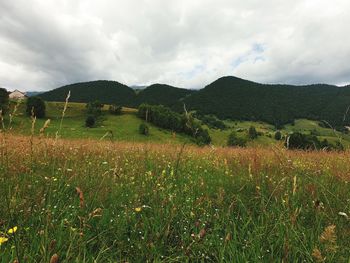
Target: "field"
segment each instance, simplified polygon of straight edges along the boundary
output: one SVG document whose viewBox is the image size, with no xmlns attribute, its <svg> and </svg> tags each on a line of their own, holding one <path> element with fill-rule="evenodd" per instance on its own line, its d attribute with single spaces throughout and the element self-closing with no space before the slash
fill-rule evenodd
<svg viewBox="0 0 350 263">
<path fill-rule="evenodd" d="M 139 126 L 143 121 L 136 116 L 137 109 L 123 108 L 122 115 L 116 116 L 108 113 L 108 105 L 105 105 L 102 116 L 98 122 L 95 128 L 86 128 L 84 125 L 87 114 L 85 104 L 81 103 L 69 103 L 61 127 L 61 119 L 64 103 L 58 102 L 47 102 L 46 119 L 36 119 L 34 134 L 38 134 L 47 118 L 51 121 L 49 127 L 45 130 L 45 135 L 49 137 L 55 137 L 58 130 L 60 130 L 60 137 L 72 139 L 100 139 L 116 141 L 135 142 L 167 143 L 174 144 L 193 143 L 189 136 L 182 134 L 178 134 L 174 135 L 171 131 L 159 128 L 149 123 L 151 135 L 147 136 L 140 135 L 138 131 Z M 248 146 L 255 147 L 277 145 L 282 144 L 274 139 L 274 135 L 276 131 L 272 125 L 262 122 L 240 121 L 232 121 L 228 120 L 224 123 L 229 127 L 226 130 L 208 129 L 214 146 L 225 146 L 229 135 L 232 130 L 238 130 L 238 136 L 247 137 L 247 131 L 250 126 L 254 126 L 262 135 L 255 140 L 248 142 Z M 306 133 L 315 131 L 320 139 L 326 139 L 330 142 L 334 143 L 340 140 L 345 147 L 350 147 L 350 135 L 337 132 L 329 128 L 321 128 L 316 121 L 301 119 L 295 121 L 295 125 L 287 125 L 280 131 L 285 134 L 295 131 Z M 32 121 L 25 113 L 25 103 L 21 103 L 18 108 L 12 124 L 12 131 L 18 134 L 30 135 L 32 131 Z"/>
<path fill-rule="evenodd" d="M 87 130 L 81 123 L 81 105 L 76 105 L 67 114 L 60 129 L 58 116 L 50 128 L 40 134 L 39 128 L 43 126 L 43 121 L 36 123 L 36 136 L 30 135 L 31 124 L 27 117 L 19 116 L 14 119 L 13 128 L 3 129 L 0 135 L 0 195 L 3 200 L 0 204 L 0 262 L 80 262 L 350 262 L 350 165 L 350 152 L 316 152 L 288 151 L 279 144 L 274 144 L 267 147 L 254 146 L 243 149 L 222 147 L 195 147 L 186 137 L 172 136 L 170 132 L 157 130 L 164 140 L 154 144 L 155 138 L 143 140 L 136 136 L 139 121 L 130 109 L 124 115 L 107 117 L 103 125 L 112 119 L 129 118 L 123 130 L 115 130 L 119 137 L 129 132 L 136 137 L 128 142 L 114 138 L 99 140 L 106 133 L 103 127 Z M 53 116 L 55 107 L 49 110 Z"/>
</svg>

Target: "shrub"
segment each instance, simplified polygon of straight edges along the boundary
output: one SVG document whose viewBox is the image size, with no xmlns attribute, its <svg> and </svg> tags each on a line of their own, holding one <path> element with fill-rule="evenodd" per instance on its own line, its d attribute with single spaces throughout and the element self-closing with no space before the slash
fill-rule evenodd
<svg viewBox="0 0 350 263">
<path fill-rule="evenodd" d="M 282 138 L 282 133 L 279 131 L 277 131 L 274 136 L 275 140 L 281 140 Z"/>
<path fill-rule="evenodd" d="M 103 104 L 98 101 L 93 101 L 95 102 L 90 102 L 86 104 L 87 112 L 88 114 L 92 115 L 97 116 L 101 115 L 102 111 L 102 109 L 104 106 Z"/>
<path fill-rule="evenodd" d="M 116 115 L 120 115 L 122 111 L 122 106 L 119 106 L 115 104 L 111 105 L 110 105 L 109 109 L 109 113 Z"/>
<path fill-rule="evenodd" d="M 234 146 L 245 147 L 246 145 L 246 140 L 237 136 L 236 132 L 232 131 L 234 132 L 231 132 L 228 138 L 227 142 L 227 146 Z"/>
<path fill-rule="evenodd" d="M 35 96 L 34 97 L 30 97 L 27 99 L 26 108 L 26 112 L 28 116 L 31 116 L 33 114 L 35 117 L 40 118 L 44 118 L 46 114 L 45 112 L 46 110 L 45 102 L 39 97 Z"/>
<path fill-rule="evenodd" d="M 248 137 L 253 140 L 254 138 L 255 140 L 258 136 L 258 134 L 254 126 L 251 126 L 248 131 Z"/>
<path fill-rule="evenodd" d="M 86 118 L 85 122 L 85 126 L 89 128 L 91 128 L 95 126 L 96 121 L 94 116 L 90 115 Z"/>
<path fill-rule="evenodd" d="M 142 122 L 139 126 L 139 133 L 143 135 L 148 136 L 149 134 L 149 128 L 147 124 L 143 123 Z"/>
</svg>

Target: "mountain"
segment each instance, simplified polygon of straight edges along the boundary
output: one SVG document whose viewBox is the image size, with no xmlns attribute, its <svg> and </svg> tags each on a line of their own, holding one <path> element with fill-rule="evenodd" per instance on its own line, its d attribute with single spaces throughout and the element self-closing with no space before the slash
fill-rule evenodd
<svg viewBox="0 0 350 263">
<path fill-rule="evenodd" d="M 263 121 L 279 126 L 291 122 L 295 119 L 300 118 L 305 118 L 317 120 L 327 120 L 331 125 L 338 126 L 350 123 L 350 119 L 347 115 L 343 124 L 343 120 L 344 114 L 350 104 L 350 88 L 334 86 L 322 84 L 301 86 L 285 85 L 273 85 L 261 84 L 246 80 L 230 76 L 220 78 L 199 91 L 184 99 L 187 109 L 196 110 L 202 114 L 213 114 L 222 119 L 246 120 Z M 177 109 L 181 110 L 182 104 L 178 103 Z"/>
<path fill-rule="evenodd" d="M 179 88 L 163 84 L 154 84 L 141 91 L 137 95 L 137 104 L 146 103 L 155 105 L 159 104 L 171 107 L 177 103 L 182 99 L 194 93 L 196 91 L 185 89 Z"/>
<path fill-rule="evenodd" d="M 68 92 L 71 91 L 71 96 L 69 101 L 74 102 L 82 102 L 86 103 L 92 101 L 98 100 L 103 103 L 113 104 L 112 103 L 124 106 L 136 107 L 143 103 L 154 104 L 161 104 L 170 107 L 177 103 L 181 99 L 195 92 L 195 91 L 184 89 L 162 84 L 155 84 L 137 92 L 133 89 L 127 86 L 114 81 L 110 81 L 98 80 L 100 81 L 83 82 L 64 86 L 39 95 L 42 99 L 49 101 L 65 101 Z"/>
<path fill-rule="evenodd" d="M 98 81 L 84 82 L 67 85 L 47 92 L 39 95 L 42 99 L 49 101 L 64 101 L 69 91 L 71 91 L 71 96 L 69 101 L 74 102 L 88 102 L 98 100 L 103 103 L 108 103 L 110 104 L 115 103 L 119 105 L 126 106 L 134 106 L 136 98 L 136 95 L 134 90 L 125 85 L 115 81 L 99 80 Z"/>
</svg>

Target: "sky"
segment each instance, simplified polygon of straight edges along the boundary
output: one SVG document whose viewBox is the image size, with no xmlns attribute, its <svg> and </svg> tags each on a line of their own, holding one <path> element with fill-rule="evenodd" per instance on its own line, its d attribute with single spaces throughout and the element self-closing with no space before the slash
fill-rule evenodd
<svg viewBox="0 0 350 263">
<path fill-rule="evenodd" d="M 15 89 L 26 91 L 41 91 L 48 90 L 71 83 L 101 79 L 114 80 L 129 85 L 148 85 L 154 83 L 164 83 L 178 87 L 196 89 L 202 88 L 220 77 L 229 75 L 264 83 L 301 84 L 324 83 L 339 85 L 350 83 L 350 15 L 350 0 L 295 0 L 291 1 L 271 0 L 167 0 L 0 0 L 0 86 L 10 90 Z"/>
</svg>

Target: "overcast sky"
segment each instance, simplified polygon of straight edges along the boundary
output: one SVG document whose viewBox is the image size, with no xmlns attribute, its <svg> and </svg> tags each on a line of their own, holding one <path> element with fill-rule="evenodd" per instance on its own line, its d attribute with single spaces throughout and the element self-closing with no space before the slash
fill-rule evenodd
<svg viewBox="0 0 350 263">
<path fill-rule="evenodd" d="M 115 80 L 128 85 L 145 85 L 153 83 L 164 83 L 186 88 L 201 88 L 222 76 L 231 75 L 259 82 L 299 84 L 318 83 L 341 84 L 350 83 L 350 0 L 295 0 L 291 1 L 269 0 L 134 0 L 0 0 L 0 86 L 10 89 L 31 90 L 48 90 L 62 85 L 76 82 L 103 79 Z"/>
</svg>

